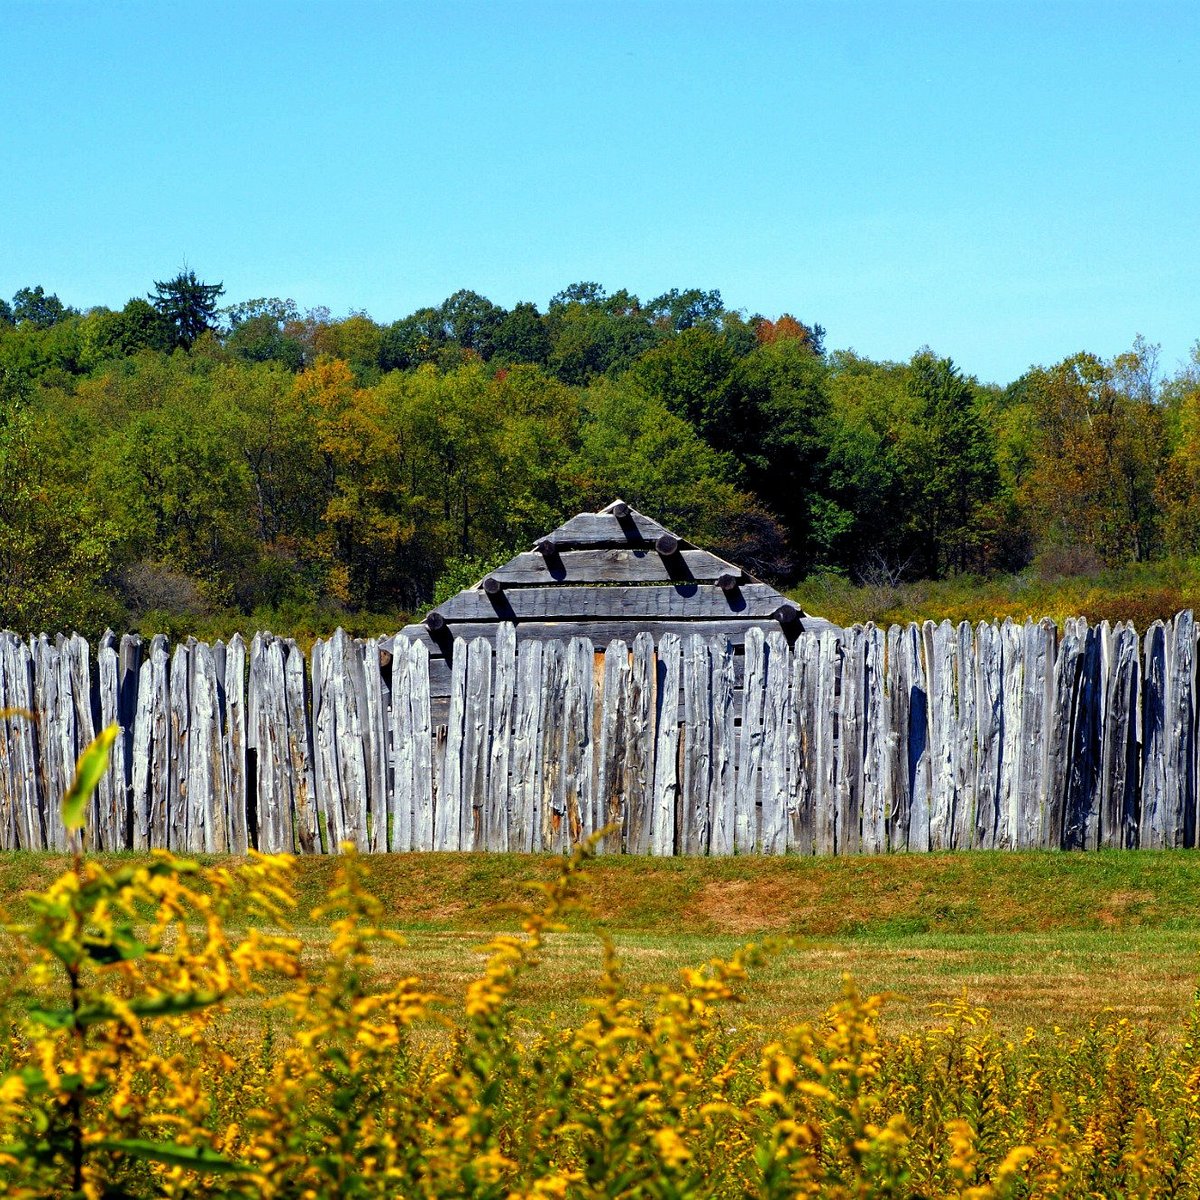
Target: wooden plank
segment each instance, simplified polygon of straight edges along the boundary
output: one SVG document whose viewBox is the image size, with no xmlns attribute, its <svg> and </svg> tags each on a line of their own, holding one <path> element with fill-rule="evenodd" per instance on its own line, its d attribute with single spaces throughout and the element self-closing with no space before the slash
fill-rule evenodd
<svg viewBox="0 0 1200 1200">
<path fill-rule="evenodd" d="M 557 549 L 604 546 L 640 546 L 651 545 L 662 535 L 670 532 L 665 527 L 632 509 L 626 518 L 619 518 L 609 513 L 581 513 L 556 528 L 548 537 Z M 690 548 L 690 543 L 680 540 L 680 548 Z"/>
<path fill-rule="evenodd" d="M 675 853 L 676 808 L 679 792 L 678 765 L 679 735 L 679 702 L 682 649 L 678 635 L 666 635 L 659 643 L 657 671 L 658 680 L 654 778 L 654 799 L 651 818 L 650 849 L 657 856 L 669 856 Z"/>
<path fill-rule="evenodd" d="M 640 633 L 634 639 L 629 680 L 629 739 L 625 759 L 625 777 L 622 790 L 626 800 L 628 817 L 627 852 L 637 854 L 646 854 L 650 852 L 654 787 L 654 746 L 657 678 L 653 638 L 647 633 Z"/>
<path fill-rule="evenodd" d="M 517 852 L 529 852 L 539 840 L 540 822 L 539 799 L 541 792 L 541 742 L 543 651 L 543 643 L 527 643 L 519 645 L 517 653 L 517 681 L 512 760 L 512 778 L 508 815 L 508 849 Z"/>
<path fill-rule="evenodd" d="M 467 649 L 466 706 L 463 725 L 462 760 L 462 793 L 460 845 L 463 850 L 488 850 L 485 833 L 488 797 L 489 733 L 491 706 L 492 646 L 486 638 L 473 640 Z"/>
<path fill-rule="evenodd" d="M 543 645 L 542 668 L 542 685 L 541 766 L 540 771 L 541 791 L 538 803 L 540 826 L 535 837 L 534 850 L 560 852 L 566 848 L 563 771 L 563 742 L 565 645 L 560 640 Z"/>
<path fill-rule="evenodd" d="M 693 635 L 684 646 L 682 665 L 684 698 L 683 769 L 680 810 L 681 816 L 678 844 L 681 854 L 702 855 L 708 852 L 711 839 L 711 812 L 713 717 L 712 666 L 711 655 L 715 647 L 703 638 Z"/>
<path fill-rule="evenodd" d="M 735 649 L 731 642 L 722 638 L 711 638 L 708 643 L 711 669 L 711 724 L 710 854 L 731 855 L 735 847 L 736 764 L 734 667 Z"/>
<path fill-rule="evenodd" d="M 500 851 L 509 850 L 510 765 L 513 747 L 513 727 L 517 681 L 517 655 L 515 627 L 504 624 L 497 632 L 494 667 L 493 704 L 491 718 L 491 742 L 486 815 L 484 825 L 484 841 L 487 848 Z"/>
<path fill-rule="evenodd" d="M 775 630 L 765 638 L 766 678 L 761 776 L 760 850 L 765 854 L 783 854 L 787 847 L 787 723 L 791 678 L 791 661 L 787 642 L 782 633 Z"/>
<path fill-rule="evenodd" d="M 907 848 L 911 851 L 924 852 L 930 850 L 930 821 L 932 782 L 932 766 L 929 736 L 929 692 L 925 638 L 923 629 L 914 623 L 904 629 L 901 639 L 908 707 L 907 735 L 908 745 L 907 763 L 909 802 L 909 812 Z"/>
<path fill-rule="evenodd" d="M 1107 686 L 1105 672 L 1109 656 L 1105 652 L 1103 642 L 1109 635 L 1106 625 L 1089 628 L 1081 621 L 1082 648 L 1076 692 L 1071 720 L 1064 813 L 1063 848 L 1096 849 L 1099 843 L 1100 802 L 1099 795 L 1103 749 L 1103 725 L 1102 702 Z"/>
<path fill-rule="evenodd" d="M 716 619 L 769 619 L 786 598 L 766 584 L 750 583 L 728 593 L 712 584 L 676 583 L 659 585 L 586 587 L 564 586 L 526 588 L 489 595 L 481 589 L 461 592 L 439 606 L 437 612 L 451 625 L 472 622 L 509 621 L 525 623 L 537 621 L 636 621 L 643 620 L 710 621 Z"/>
<path fill-rule="evenodd" d="M 766 682 L 766 646 L 763 631 L 755 628 L 748 633 L 745 645 L 746 658 L 740 748 L 735 797 L 735 852 L 739 854 L 754 853 L 758 847 L 758 803 L 763 734 L 762 729 Z"/>
<path fill-rule="evenodd" d="M 600 853 L 621 851 L 627 819 L 626 797 L 623 790 L 628 739 L 628 717 L 630 664 L 628 648 L 624 641 L 618 640 L 611 643 L 605 650 L 601 706 L 602 713 L 598 757 L 598 787 L 596 821 L 599 828 L 612 827 L 597 846 Z"/>
<path fill-rule="evenodd" d="M 528 586 L 580 583 L 624 583 L 681 582 L 714 583 L 723 575 L 730 575 L 742 582 L 750 582 L 749 577 L 738 567 L 703 550 L 684 550 L 674 555 L 664 557 L 652 549 L 611 548 L 571 551 L 548 557 L 536 552 L 523 553 L 490 574 L 507 589 Z"/>
<path fill-rule="evenodd" d="M 22 716 L 9 717 L 5 722 L 10 766 L 13 773 L 11 792 L 13 803 L 13 825 L 17 847 L 25 849 L 42 849 L 46 846 L 40 789 L 40 775 L 36 743 L 37 715 L 32 718 Z M 29 712 L 35 711 L 33 647 L 10 633 L 5 638 L 3 651 L 6 677 L 4 706 Z"/>
</svg>

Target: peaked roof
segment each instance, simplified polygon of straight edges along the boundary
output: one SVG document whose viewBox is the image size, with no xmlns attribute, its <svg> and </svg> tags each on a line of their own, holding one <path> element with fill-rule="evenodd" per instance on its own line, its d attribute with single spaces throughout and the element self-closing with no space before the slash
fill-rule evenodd
<svg viewBox="0 0 1200 1200">
<path fill-rule="evenodd" d="M 425 641 L 433 655 L 449 655 L 453 638 L 493 637 L 500 622 L 514 622 L 518 640 L 589 636 L 598 647 L 618 638 L 630 641 L 640 632 L 650 632 L 657 640 L 664 632 L 724 634 L 739 645 L 750 627 L 781 628 L 791 637 L 806 629 L 827 628 L 829 623 L 809 616 L 779 592 L 728 561 L 699 548 L 618 499 L 598 512 L 578 514 L 472 587 L 457 594 L 402 632 Z"/>
</svg>

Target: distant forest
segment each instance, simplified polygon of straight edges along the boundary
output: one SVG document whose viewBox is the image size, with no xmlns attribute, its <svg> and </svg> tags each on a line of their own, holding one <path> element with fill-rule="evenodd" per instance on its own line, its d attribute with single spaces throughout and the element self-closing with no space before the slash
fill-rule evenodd
<svg viewBox="0 0 1200 1200">
<path fill-rule="evenodd" d="M 1200 357 L 1168 378 L 1159 374 L 1156 349 L 1141 339 L 1111 362 L 1086 352 L 1031 370 L 1006 388 L 982 384 L 927 347 L 900 364 L 827 349 L 821 325 L 787 314 L 772 318 L 727 310 L 718 291 L 674 290 L 648 301 L 589 282 L 566 287 L 542 311 L 532 302 L 506 309 L 469 290 L 386 325 L 361 312 L 338 318 L 271 297 L 222 306 L 223 288 L 183 271 L 117 310 L 69 308 L 38 285 L 0 302 L 0 625 L 20 631 L 152 627 L 185 634 L 218 614 L 279 630 L 419 611 L 441 590 L 465 584 L 579 510 L 594 509 L 618 497 L 781 586 L 824 572 L 863 582 L 1009 574 L 1029 568 L 1080 572 L 1200 553 Z"/>
</svg>

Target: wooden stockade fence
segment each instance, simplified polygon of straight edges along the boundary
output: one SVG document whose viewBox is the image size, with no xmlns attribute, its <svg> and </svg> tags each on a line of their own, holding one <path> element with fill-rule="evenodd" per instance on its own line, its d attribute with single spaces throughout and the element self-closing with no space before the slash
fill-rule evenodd
<svg viewBox="0 0 1200 1200">
<path fill-rule="evenodd" d="M 264 634 L 212 645 L 105 635 L 93 656 L 83 638 L 0 636 L 0 708 L 31 709 L 33 717 L 0 720 L 0 848 L 65 848 L 68 841 L 57 812 L 79 751 L 99 728 L 116 721 L 123 730 L 95 799 L 85 836 L 93 849 L 165 847 L 182 851 L 328 851 L 347 840 L 366 850 L 555 850 L 611 824 L 603 850 L 659 854 L 870 853 L 968 848 L 1184 847 L 1197 844 L 1197 627 L 1187 611 L 1139 636 L 1131 626 L 1068 621 L 1061 637 L 1052 623 L 862 627 L 801 634 L 790 647 L 782 632 L 747 631 L 742 648 L 717 637 L 643 634 L 595 653 L 591 640 L 517 642 L 512 625 L 457 647 L 444 689 L 431 682 L 429 649 L 417 639 L 355 641 L 340 631 L 305 658 L 295 644 Z"/>
</svg>

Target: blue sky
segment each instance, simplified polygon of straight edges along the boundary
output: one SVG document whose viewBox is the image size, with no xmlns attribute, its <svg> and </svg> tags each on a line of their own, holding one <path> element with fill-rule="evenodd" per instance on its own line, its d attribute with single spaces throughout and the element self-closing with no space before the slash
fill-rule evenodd
<svg viewBox="0 0 1200 1200">
<path fill-rule="evenodd" d="M 276 295 L 389 321 L 468 286 L 502 304 L 546 300 L 566 284 L 583 278 L 651 297 L 673 286 L 719 288 L 728 306 L 823 323 L 829 344 L 877 358 L 905 358 L 926 343 L 981 379 L 1000 382 L 1084 348 L 1111 357 L 1144 333 L 1172 370 L 1200 335 L 1200 4 L 1164 3 L 643 3 L 59 3 L 5 0 L 0 11 L 0 296 L 36 282 L 73 304 L 118 306 L 186 263 L 204 279 L 225 281 L 227 300 Z"/>
</svg>

